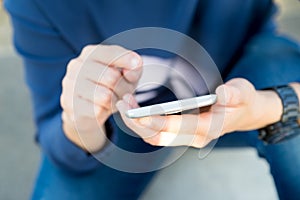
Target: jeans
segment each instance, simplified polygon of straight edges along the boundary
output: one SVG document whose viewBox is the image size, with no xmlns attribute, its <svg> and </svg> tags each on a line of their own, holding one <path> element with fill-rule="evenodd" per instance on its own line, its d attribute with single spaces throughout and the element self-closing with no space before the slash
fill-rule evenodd
<svg viewBox="0 0 300 200">
<path fill-rule="evenodd" d="M 87 174 L 76 175 L 54 166 L 49 159 L 43 155 L 41 167 L 36 183 L 32 199 L 62 199 L 77 200 L 87 199 L 91 200 L 98 199 L 137 199 L 150 181 L 155 172 L 141 173 L 131 173 L 121 172 L 110 168 L 103 165 L 96 170 Z M 279 196 L 283 199 L 299 199 L 300 195 L 300 172 L 299 168 L 300 164 L 300 137 L 275 145 L 266 145 L 257 138 L 257 131 L 247 132 L 234 133 L 223 136 L 218 142 L 216 147 L 240 147 L 251 146 L 256 148 L 259 155 L 267 160 L 270 165 L 270 169 L 274 179 Z"/>
</svg>

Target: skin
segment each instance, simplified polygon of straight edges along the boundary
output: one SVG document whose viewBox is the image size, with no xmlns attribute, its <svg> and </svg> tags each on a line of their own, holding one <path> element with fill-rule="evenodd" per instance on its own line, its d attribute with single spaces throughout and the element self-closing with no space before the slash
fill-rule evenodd
<svg viewBox="0 0 300 200">
<path fill-rule="evenodd" d="M 105 122 L 111 114 L 119 110 L 126 125 L 143 138 L 145 142 L 158 146 L 179 146 L 186 145 L 201 148 L 208 144 L 210 141 L 233 131 L 258 129 L 272 123 L 279 121 L 282 114 L 282 107 L 280 99 L 274 91 L 260 91 L 256 90 L 251 83 L 244 79 L 239 78 L 231 80 L 215 89 L 218 97 L 217 103 L 212 106 L 209 111 L 203 113 L 162 116 L 155 116 L 137 119 L 129 119 L 123 114 L 126 110 L 139 107 L 132 94 L 142 73 L 142 60 L 139 55 L 120 46 L 96 45 L 89 45 L 84 48 L 79 56 L 69 62 L 65 76 L 62 82 L 61 106 L 63 110 L 62 115 L 64 133 L 69 140 L 84 150 L 91 153 L 96 152 L 102 149 L 107 139 L 104 126 Z M 297 94 L 300 98 L 300 84 L 296 83 L 291 83 Z"/>
<path fill-rule="evenodd" d="M 64 133 L 68 139 L 81 148 L 89 152 L 95 152 L 100 150 L 105 144 L 107 138 L 105 132 L 104 123 L 112 113 L 117 111 L 115 105 L 117 101 L 121 99 L 124 94 L 133 92 L 142 73 L 142 60 L 140 56 L 134 52 L 119 46 L 97 45 L 89 45 L 84 48 L 78 57 L 70 61 L 67 67 L 67 71 L 63 79 L 62 84 L 61 105 L 63 110 L 62 115 Z"/>
<path fill-rule="evenodd" d="M 283 110 L 281 101 L 277 94 L 273 91 L 262 91 L 256 90 L 250 82 L 245 79 L 239 78 L 235 78 L 220 86 L 215 90 L 218 98 L 216 104 L 212 105 L 209 111 L 203 113 L 193 114 L 174 115 L 162 116 L 154 116 L 137 119 L 129 119 L 124 114 L 126 110 L 139 107 L 133 96 L 129 94 L 124 95 L 123 99 L 116 104 L 126 125 L 142 137 L 144 141 L 156 146 L 190 146 L 198 148 L 202 148 L 213 140 L 218 138 L 223 135 L 235 131 L 242 131 L 258 129 L 270 124 L 274 123 L 280 120 Z M 289 84 L 294 88 L 300 99 L 300 84 L 296 83 Z"/>
</svg>

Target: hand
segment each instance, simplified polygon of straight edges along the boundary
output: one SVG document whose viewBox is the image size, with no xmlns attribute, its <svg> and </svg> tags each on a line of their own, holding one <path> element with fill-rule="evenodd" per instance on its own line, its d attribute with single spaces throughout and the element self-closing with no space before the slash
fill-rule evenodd
<svg viewBox="0 0 300 200">
<path fill-rule="evenodd" d="M 118 108 L 126 125 L 142 137 L 147 142 L 153 145 L 164 146 L 191 146 L 199 148 L 206 146 L 209 142 L 227 133 L 240 130 L 241 131 L 257 129 L 279 120 L 282 112 L 282 107 L 279 97 L 272 91 L 256 91 L 253 85 L 245 79 L 237 78 L 231 80 L 217 88 L 216 92 L 218 99 L 216 104 L 212 105 L 209 111 L 204 113 L 161 116 L 154 116 L 137 119 L 129 119 L 123 113 L 128 109 L 139 107 L 133 97 L 129 95 L 125 95 L 122 101 L 117 103 Z"/>
<path fill-rule="evenodd" d="M 104 123 L 112 113 L 116 111 L 115 104 L 126 93 L 133 93 L 142 72 L 142 61 L 140 56 L 132 51 L 130 51 L 119 46 L 94 45 L 90 45 L 85 47 L 78 57 L 70 61 L 67 67 L 67 71 L 62 83 L 61 105 L 63 109 L 62 115 L 63 123 L 63 128 L 67 138 L 80 147 L 90 152 L 94 152 L 100 150 L 105 143 L 106 139 L 105 134 Z"/>
</svg>

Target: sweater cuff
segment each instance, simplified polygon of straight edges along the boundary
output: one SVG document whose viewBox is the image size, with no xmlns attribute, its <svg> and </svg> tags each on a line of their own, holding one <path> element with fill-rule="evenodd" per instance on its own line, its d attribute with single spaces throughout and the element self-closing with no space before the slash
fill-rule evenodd
<svg viewBox="0 0 300 200">
<path fill-rule="evenodd" d="M 107 137 L 108 140 L 103 148 L 99 151 L 95 153 L 89 154 L 87 155 L 92 156 L 95 158 L 102 158 L 106 156 L 109 156 L 111 152 L 112 152 L 115 147 L 115 145 L 118 139 L 118 135 L 117 134 L 115 126 L 114 128 L 114 124 L 115 124 L 112 116 L 106 121 L 105 126 Z"/>
<path fill-rule="evenodd" d="M 69 140 L 65 135 L 62 128 L 62 124 L 61 113 L 58 113 L 57 115 L 41 125 L 39 129 L 38 140 L 44 151 L 47 156 L 56 164 L 61 167 L 76 173 L 84 173 L 92 170 L 102 165 L 94 156 L 89 156 L 86 152 L 76 145 Z M 111 142 L 115 143 L 117 139 L 116 133 L 111 132 L 111 139 L 112 141 L 107 143 L 111 145 L 104 146 L 100 152 L 96 153 L 97 157 L 108 156 L 112 150 L 113 146 Z M 106 122 L 109 124 L 111 122 Z M 113 127 L 109 125 L 112 128 Z"/>
</svg>

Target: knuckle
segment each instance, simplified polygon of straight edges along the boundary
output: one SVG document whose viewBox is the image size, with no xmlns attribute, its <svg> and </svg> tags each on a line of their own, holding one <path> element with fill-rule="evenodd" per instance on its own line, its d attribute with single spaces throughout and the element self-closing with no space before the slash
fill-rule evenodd
<svg viewBox="0 0 300 200">
<path fill-rule="evenodd" d="M 82 49 L 81 54 L 83 56 L 85 56 L 91 52 L 95 47 L 95 45 L 87 45 Z"/>
<path fill-rule="evenodd" d="M 118 71 L 114 70 L 110 70 L 106 76 L 106 80 L 108 85 L 112 87 L 114 87 L 119 81 L 121 77 L 121 75 Z"/>
<path fill-rule="evenodd" d="M 112 45 L 111 47 L 113 51 L 114 52 L 116 57 L 114 58 L 117 59 L 121 57 L 130 53 L 131 51 L 124 48 L 124 47 L 116 45 Z"/>
<path fill-rule="evenodd" d="M 72 68 L 72 67 L 77 65 L 78 63 L 78 59 L 76 58 L 74 58 L 70 60 L 67 66 L 69 66 L 66 68 Z"/>
<path fill-rule="evenodd" d="M 68 75 L 69 75 L 71 70 L 72 70 L 75 65 L 76 67 L 77 62 L 76 59 L 71 59 L 73 60 L 70 60 L 67 66 L 66 73 Z"/>
<path fill-rule="evenodd" d="M 68 117 L 66 112 L 63 111 L 61 117 L 64 122 L 67 121 L 68 121 L 69 117 Z"/>
<path fill-rule="evenodd" d="M 64 122 L 68 122 L 71 123 L 72 122 L 73 124 L 74 120 L 74 113 L 72 111 L 66 110 L 64 109 L 62 113 L 62 119 Z"/>
<path fill-rule="evenodd" d="M 102 92 L 101 97 L 103 98 L 101 98 L 103 103 L 107 105 L 109 105 L 111 102 L 112 92 L 109 90 Z"/>
<path fill-rule="evenodd" d="M 76 59 L 74 59 L 70 60 L 70 61 L 67 66 L 66 71 L 66 75 L 64 75 L 70 77 L 75 78 L 73 77 L 77 76 L 78 73 L 80 68 L 79 68 L 81 63 L 78 59 L 77 57 Z"/>
<path fill-rule="evenodd" d="M 63 109 L 67 108 L 66 107 L 66 104 L 65 99 L 63 95 L 61 95 L 60 100 L 60 104 Z"/>
<path fill-rule="evenodd" d="M 63 110 L 66 114 L 71 115 L 73 114 L 73 112 L 72 108 L 69 103 L 63 100 L 62 102 L 61 100 L 61 106 Z"/>
<path fill-rule="evenodd" d="M 109 47 L 115 51 L 116 52 L 121 52 L 119 53 L 127 51 L 126 49 L 121 46 L 117 45 L 110 45 Z"/>
<path fill-rule="evenodd" d="M 63 110 L 61 117 L 64 124 L 73 125 L 74 121 L 73 119 L 73 115 L 71 115 L 71 114 L 64 111 Z"/>
<path fill-rule="evenodd" d="M 94 110 L 95 116 L 99 116 L 102 112 L 102 108 L 99 106 L 94 106 Z"/>
<path fill-rule="evenodd" d="M 109 72 L 109 76 L 115 79 L 117 79 L 121 78 L 121 74 L 120 71 L 116 70 L 110 70 Z"/>
<path fill-rule="evenodd" d="M 64 89 L 68 88 L 69 84 L 69 81 L 65 76 L 62 81 L 62 85 L 63 91 L 64 94 Z"/>
</svg>

